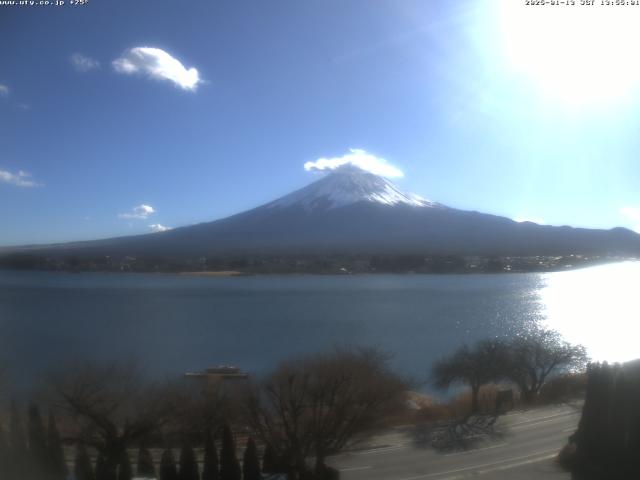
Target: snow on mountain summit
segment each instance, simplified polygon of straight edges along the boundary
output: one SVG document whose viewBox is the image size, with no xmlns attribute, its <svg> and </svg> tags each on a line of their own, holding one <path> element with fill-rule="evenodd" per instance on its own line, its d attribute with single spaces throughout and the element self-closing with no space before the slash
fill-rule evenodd
<svg viewBox="0 0 640 480">
<path fill-rule="evenodd" d="M 352 165 L 344 165 L 332 171 L 321 179 L 305 187 L 268 204 L 267 208 L 274 208 L 296 206 L 301 206 L 307 210 L 339 208 L 360 202 L 376 203 L 390 206 L 399 205 L 405 205 L 415 207 L 436 207 L 441 205 L 416 195 L 402 191 L 390 181 Z"/>
</svg>

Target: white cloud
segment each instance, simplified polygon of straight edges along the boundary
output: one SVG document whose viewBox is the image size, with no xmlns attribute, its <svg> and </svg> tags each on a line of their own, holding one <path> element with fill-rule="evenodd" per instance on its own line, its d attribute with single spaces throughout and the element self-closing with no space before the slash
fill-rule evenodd
<svg viewBox="0 0 640 480">
<path fill-rule="evenodd" d="M 341 157 L 321 158 L 314 162 L 310 161 L 304 164 L 305 170 L 310 171 L 332 170 L 344 165 L 350 164 L 374 174 L 390 178 L 403 177 L 404 173 L 396 167 L 390 164 L 384 159 L 368 153 L 364 150 L 358 149 L 350 149 L 349 152 Z"/>
<path fill-rule="evenodd" d="M 623 207 L 620 211 L 622 214 L 630 219 L 640 222 L 640 207 Z"/>
<path fill-rule="evenodd" d="M 84 73 L 93 70 L 100 68 L 100 63 L 96 60 L 86 56 L 79 53 L 75 53 L 70 56 L 70 61 L 76 71 Z"/>
<path fill-rule="evenodd" d="M 640 207 L 624 207 L 620 209 L 620 213 L 626 217 L 633 222 L 637 222 L 638 223 L 631 228 L 638 233 L 640 233 Z"/>
<path fill-rule="evenodd" d="M 9 95 L 9 89 L 6 85 L 0 84 L 0 96 L 5 97 Z"/>
<path fill-rule="evenodd" d="M 27 172 L 21 170 L 16 173 L 12 173 L 8 171 L 4 170 L 0 170 L 0 183 L 5 183 L 20 187 L 24 187 L 28 188 L 41 186 L 40 184 L 30 179 L 32 175 Z"/>
<path fill-rule="evenodd" d="M 160 224 L 151 224 L 150 223 L 149 228 L 151 228 L 153 232 L 162 232 L 167 231 L 172 229 L 172 227 L 165 226 Z"/>
<path fill-rule="evenodd" d="M 162 49 L 146 47 L 136 47 L 128 50 L 123 55 L 112 62 L 112 65 L 116 72 L 124 74 L 145 74 L 151 78 L 170 81 L 183 90 L 194 91 L 202 81 L 196 68 L 192 68 L 186 69 L 180 61 L 173 57 Z"/>
<path fill-rule="evenodd" d="M 146 219 L 152 214 L 157 211 L 151 206 L 146 204 L 142 204 L 132 208 L 130 212 L 118 214 L 118 217 L 122 219 Z"/>
</svg>

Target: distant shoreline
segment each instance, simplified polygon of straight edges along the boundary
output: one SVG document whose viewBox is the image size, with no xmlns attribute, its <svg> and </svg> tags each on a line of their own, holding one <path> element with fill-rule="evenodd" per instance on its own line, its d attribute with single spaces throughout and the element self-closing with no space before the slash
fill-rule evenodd
<svg viewBox="0 0 640 480">
<path fill-rule="evenodd" d="M 315 272 L 303 271 L 243 271 L 229 270 L 207 271 L 176 271 L 96 270 L 60 269 L 31 269 L 9 268 L 0 267 L 0 272 L 36 272 L 69 274 L 96 273 L 120 275 L 142 274 L 151 275 L 169 275 L 181 277 L 220 278 L 268 276 L 351 276 L 374 275 L 405 275 L 410 276 L 433 275 L 460 275 L 464 276 L 485 275 L 501 275 L 535 273 L 553 273 L 573 271 L 612 263 L 637 262 L 640 260 L 635 258 L 627 258 L 623 259 L 611 259 L 604 261 L 574 265 L 567 265 L 546 269 L 510 270 L 498 270 L 490 271 L 484 270 L 468 271 L 444 271 L 436 272 L 407 270 L 403 271 L 330 271 Z"/>
<path fill-rule="evenodd" d="M 227 277 L 244 276 L 253 275 L 250 273 L 230 270 L 228 271 L 186 271 L 176 273 L 182 276 L 193 276 L 216 277 Z"/>
<path fill-rule="evenodd" d="M 170 274 L 195 277 L 231 277 L 263 275 L 333 275 L 384 274 L 478 274 L 519 273 L 546 273 L 572 270 L 609 263 L 640 260 L 637 256 L 608 255 L 604 256 L 587 255 L 541 256 L 475 256 L 410 254 L 406 255 L 352 255 L 339 255 L 240 257 L 219 257 L 192 259 L 175 259 L 122 257 L 82 258 L 14 256 L 0 257 L 0 270 L 56 271 L 73 273 L 88 272 Z"/>
</svg>

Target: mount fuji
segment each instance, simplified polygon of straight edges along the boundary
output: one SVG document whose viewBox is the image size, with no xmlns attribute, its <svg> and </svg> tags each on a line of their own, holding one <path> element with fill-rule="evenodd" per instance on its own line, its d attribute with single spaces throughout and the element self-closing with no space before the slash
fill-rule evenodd
<svg viewBox="0 0 640 480">
<path fill-rule="evenodd" d="M 223 219 L 156 233 L 91 241 L 19 248 L 19 252 L 47 255 L 161 257 L 192 257 L 224 255 L 427 254 L 523 256 L 583 254 L 588 255 L 640 255 L 640 235 L 623 228 L 604 230 L 548 226 L 527 222 L 520 223 L 504 217 L 456 209 L 404 192 L 388 180 L 351 165 L 343 165 L 310 185 L 262 206 Z"/>
</svg>

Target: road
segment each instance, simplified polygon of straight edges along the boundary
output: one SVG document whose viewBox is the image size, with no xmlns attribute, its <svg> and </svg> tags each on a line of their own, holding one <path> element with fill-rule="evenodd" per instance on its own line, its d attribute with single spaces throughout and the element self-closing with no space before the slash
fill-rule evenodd
<svg viewBox="0 0 640 480">
<path fill-rule="evenodd" d="M 350 452 L 332 458 L 328 463 L 339 469 L 343 480 L 454 480 L 472 477 L 487 480 L 536 480 L 540 479 L 567 480 L 571 477 L 556 466 L 554 459 L 562 446 L 566 444 L 567 438 L 576 429 L 580 414 L 579 406 L 548 407 L 522 412 L 514 412 L 501 417 L 496 425 L 502 435 L 478 444 L 471 450 L 448 453 L 439 453 L 430 448 L 420 448 L 413 443 L 410 428 L 399 428 L 392 432 L 370 439 L 364 449 Z"/>
</svg>

